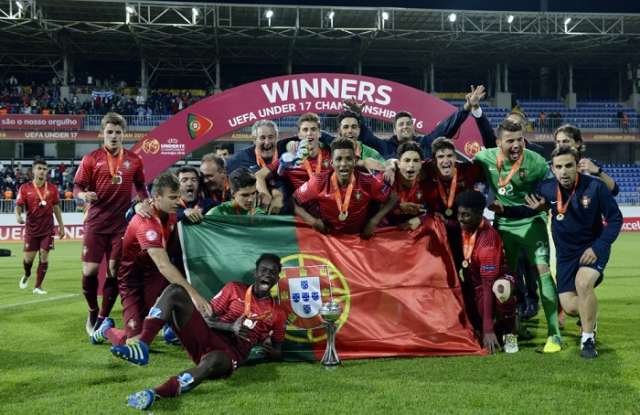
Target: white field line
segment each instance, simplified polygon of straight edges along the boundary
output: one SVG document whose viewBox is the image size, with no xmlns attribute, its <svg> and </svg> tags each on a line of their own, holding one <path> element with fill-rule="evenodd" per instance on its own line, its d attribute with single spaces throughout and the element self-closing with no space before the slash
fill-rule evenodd
<svg viewBox="0 0 640 415">
<path fill-rule="evenodd" d="M 61 296 L 51 297 L 19 303 L 3 305 L 0 305 L 0 310 L 23 306 L 33 304 L 48 302 L 61 300 L 76 297 L 81 295 L 79 294 L 67 294 Z"/>
</svg>

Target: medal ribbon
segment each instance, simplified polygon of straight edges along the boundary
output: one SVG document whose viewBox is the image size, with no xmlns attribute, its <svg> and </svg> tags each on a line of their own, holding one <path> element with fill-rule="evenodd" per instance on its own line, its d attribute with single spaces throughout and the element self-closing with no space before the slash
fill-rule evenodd
<svg viewBox="0 0 640 415">
<path fill-rule="evenodd" d="M 567 200 L 563 205 L 563 202 L 561 188 L 559 182 L 557 185 L 557 190 L 556 194 L 557 198 L 557 208 L 558 214 L 564 215 L 567 210 L 571 200 L 577 188 L 579 181 L 579 174 L 577 174 L 573 189 Z"/>
<path fill-rule="evenodd" d="M 274 168 L 274 164 L 278 161 L 278 153 L 277 146 L 274 145 L 274 154 L 273 154 L 271 163 L 267 164 L 264 160 L 260 153 L 257 146 L 255 148 L 255 155 L 257 164 L 262 168 L 266 167 L 270 169 Z"/>
<path fill-rule="evenodd" d="M 34 188 L 37 194 L 37 195 L 41 202 L 46 202 L 46 198 L 48 194 L 47 186 L 47 182 L 45 180 L 44 185 L 44 196 L 41 194 L 39 190 L 35 180 L 33 182 Z"/>
<path fill-rule="evenodd" d="M 470 265 L 470 259 L 475 246 L 478 231 L 482 228 L 484 224 L 484 219 L 474 233 L 470 236 L 468 232 L 462 231 L 463 245 L 463 254 L 464 258 Z"/>
<path fill-rule="evenodd" d="M 353 173 L 352 173 L 350 181 L 345 193 L 345 198 L 346 199 L 342 200 L 340 188 L 337 181 L 336 173 L 334 172 L 331 176 L 331 186 L 335 189 L 334 196 L 340 214 L 348 213 L 348 210 L 353 189 L 355 182 L 355 177 Z"/>
<path fill-rule="evenodd" d="M 503 179 L 501 176 L 501 172 L 504 164 L 504 158 L 501 151 L 498 153 L 496 161 L 496 166 L 498 173 L 498 183 L 500 187 L 504 187 L 509 184 L 513 176 L 520 167 L 524 160 L 525 154 L 524 149 L 522 154 L 516 162 L 514 162 L 506 178 Z"/>
<path fill-rule="evenodd" d="M 108 167 L 112 178 L 117 177 L 117 173 L 121 166 L 123 161 L 124 152 L 122 148 L 120 149 L 114 167 L 114 158 L 108 150 L 104 147 L 105 152 L 106 154 Z"/>
<path fill-rule="evenodd" d="M 317 163 L 315 169 L 315 175 L 316 175 L 320 174 L 322 165 L 323 157 L 322 151 L 318 149 L 318 154 L 316 159 Z M 309 179 L 311 179 L 314 175 L 312 171 L 311 165 L 307 158 L 305 159 L 303 163 L 304 166 L 308 174 Z"/>
<path fill-rule="evenodd" d="M 397 183 L 395 190 L 399 197 L 401 203 L 407 202 L 413 198 L 419 188 L 419 183 L 418 178 L 414 179 L 411 183 L 411 187 L 407 190 L 402 184 L 402 180 L 401 173 L 398 172 L 396 178 L 395 182 Z M 417 202 L 420 203 L 420 201 Z"/>
<path fill-rule="evenodd" d="M 448 191 L 448 198 L 443 185 L 439 177 L 437 180 L 436 179 L 439 194 L 443 204 L 444 204 L 446 209 L 451 209 L 454 203 L 456 193 L 457 189 L 457 170 L 454 166 L 454 171 Z"/>
<path fill-rule="evenodd" d="M 261 321 L 270 318 L 272 314 L 272 310 L 270 310 L 260 315 L 256 315 L 251 313 L 252 292 L 253 284 L 246 289 L 245 296 L 244 314 L 245 318 L 257 321 Z M 273 310 L 273 298 L 272 300 L 272 308 Z"/>
</svg>

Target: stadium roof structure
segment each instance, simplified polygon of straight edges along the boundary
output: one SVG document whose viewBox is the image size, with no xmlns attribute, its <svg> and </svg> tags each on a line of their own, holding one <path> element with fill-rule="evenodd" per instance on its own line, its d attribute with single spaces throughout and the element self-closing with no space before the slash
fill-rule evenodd
<svg viewBox="0 0 640 415">
<path fill-rule="evenodd" d="M 640 14 L 627 14 L 438 10 L 387 8 L 300 6 L 151 1 L 96 0 L 0 0 L 0 67 L 60 67 L 64 54 L 97 60 L 139 61 L 142 56 L 155 70 L 210 70 L 216 60 L 255 64 L 356 65 L 419 67 L 434 63 L 440 66 L 463 66 L 473 62 L 475 66 L 492 67 L 497 63 L 520 65 L 530 64 L 556 66 L 571 63 L 593 67 L 609 68 L 640 62 Z"/>
</svg>

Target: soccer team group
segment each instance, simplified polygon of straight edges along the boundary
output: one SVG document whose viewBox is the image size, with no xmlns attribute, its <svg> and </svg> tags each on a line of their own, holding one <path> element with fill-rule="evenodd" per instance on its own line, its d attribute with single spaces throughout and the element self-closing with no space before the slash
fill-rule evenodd
<svg viewBox="0 0 640 415">
<path fill-rule="evenodd" d="M 594 289 L 602 281 L 612 245 L 622 227 L 622 215 L 614 199 L 618 185 L 596 164 L 585 156 L 580 130 L 568 124 L 554 132 L 556 147 L 548 162 L 523 135 L 527 120 L 521 112 L 511 112 L 495 132 L 479 107 L 486 91 L 482 86 L 472 87 L 463 107 L 441 122 L 429 135 L 417 136 L 410 112 L 399 112 L 394 119 L 394 136 L 381 140 L 364 124 L 361 114 L 364 105 L 348 99 L 338 121 L 337 138 L 322 131 L 319 116 L 310 112 L 299 117 L 297 136 L 280 139 L 277 123 L 259 119 L 252 127 L 254 145 L 231 156 L 224 147 L 203 157 L 199 169 L 185 164 L 174 173 L 166 171 L 154 179 L 151 197 L 147 192 L 141 157 L 122 146 L 126 122 L 119 114 L 109 113 L 101 120 L 105 146 L 84 156 L 74 180 L 74 195 L 87 204 L 82 253 L 82 287 L 89 311 L 86 328 L 91 344 L 110 342 L 113 355 L 138 365 L 148 364 L 151 341 L 162 331 L 166 342 L 183 346 L 196 365 L 167 380 L 164 384 L 129 395 L 128 405 L 147 410 L 159 398 L 175 397 L 190 390 L 204 380 L 230 376 L 256 346 L 270 359 L 280 358 L 287 315 L 271 297 L 270 290 L 277 283 L 281 269 L 280 257 L 266 252 L 256 259 L 254 284 L 229 283 L 212 299 L 203 298 L 186 280 L 176 229 L 177 221 L 200 223 L 206 215 L 257 215 L 294 214 L 316 231 L 326 234 L 360 234 L 362 238 L 374 237 L 378 226 L 396 226 L 409 233 L 423 225 L 428 215 L 444 223 L 454 262 L 460 278 L 466 313 L 483 347 L 490 352 L 517 352 L 517 333 L 523 333 L 518 319 L 519 261 L 537 281 L 549 333 L 542 352 L 551 353 L 562 351 L 561 322 L 563 314 L 580 317 L 582 358 L 596 358 L 597 301 Z M 25 223 L 24 272 L 19 288 L 27 288 L 36 254 L 40 256 L 34 293 L 47 294 L 41 287 L 47 268 L 49 250 L 53 248 L 54 213 L 61 238 L 65 235 L 55 187 L 47 183 L 47 162 L 37 159 L 33 164 L 34 181 L 20 187 L 16 211 L 18 223 Z M 484 148 L 470 161 L 458 161 L 453 139 L 466 118 L 473 117 L 481 132 Z M 119 294 L 123 309 L 123 326 L 119 330 L 109 316 Z M 102 304 L 98 305 L 98 273 L 103 257 L 109 261 L 102 291 Z M 550 250 L 555 247 L 555 282 L 550 265 Z M 493 223 L 484 218 L 485 207 L 495 212 Z"/>
</svg>

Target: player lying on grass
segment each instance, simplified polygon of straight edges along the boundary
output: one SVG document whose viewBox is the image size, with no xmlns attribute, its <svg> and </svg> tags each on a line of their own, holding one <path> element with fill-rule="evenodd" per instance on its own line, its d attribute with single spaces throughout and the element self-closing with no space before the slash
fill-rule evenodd
<svg viewBox="0 0 640 415">
<path fill-rule="evenodd" d="M 253 346 L 261 343 L 271 359 L 276 360 L 282 355 L 280 345 L 284 339 L 286 316 L 270 295 L 270 290 L 278 281 L 281 269 L 280 258 L 272 254 L 263 254 L 256 260 L 255 283 L 251 285 L 235 282 L 228 283 L 210 302 L 213 313 L 205 316 L 196 310 L 186 290 L 177 284 L 168 286 L 150 311 L 144 322 L 141 336 L 137 342 L 110 348 L 114 355 L 137 365 L 147 365 L 149 360 L 149 343 L 166 322 L 170 322 L 196 366 L 171 377 L 163 384 L 153 389 L 146 389 L 128 396 L 128 405 L 138 409 L 148 409 L 158 397 L 164 398 L 175 397 L 191 390 L 205 379 L 216 379 L 230 376 L 247 358 Z"/>
</svg>

